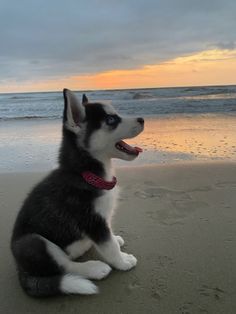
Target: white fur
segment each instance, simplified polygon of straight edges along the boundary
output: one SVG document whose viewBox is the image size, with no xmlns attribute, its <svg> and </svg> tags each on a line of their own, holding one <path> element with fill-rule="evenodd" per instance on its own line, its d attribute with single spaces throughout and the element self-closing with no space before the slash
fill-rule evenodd
<svg viewBox="0 0 236 314">
<path fill-rule="evenodd" d="M 92 241 L 88 238 L 87 237 L 80 240 L 74 242 L 68 246 L 67 245 L 66 249 L 65 249 L 71 259 L 75 259 L 81 256 L 90 249 L 92 245 Z"/>
<path fill-rule="evenodd" d="M 98 293 L 98 289 L 97 286 L 92 283 L 92 282 L 77 275 L 68 274 L 63 277 L 60 285 L 60 289 L 63 293 L 70 294 L 85 294 L 89 295 Z"/>
<path fill-rule="evenodd" d="M 111 158 L 117 158 L 125 160 L 132 160 L 137 157 L 134 155 L 129 155 L 123 152 L 118 150 L 115 146 L 116 143 L 121 140 L 135 137 L 143 130 L 143 126 L 138 122 L 136 118 L 122 117 L 122 120 L 119 124 L 116 129 L 111 132 L 109 128 L 104 121 L 101 128 L 92 134 L 90 138 L 90 144 L 88 149 L 92 156 L 99 160 L 105 164 L 109 162 Z M 104 105 L 103 103 L 103 107 L 107 114 L 118 114 L 111 105 Z"/>
<path fill-rule="evenodd" d="M 119 197 L 119 187 L 116 185 L 113 189 L 109 190 L 103 190 L 103 194 L 95 200 L 95 204 L 94 205 L 95 211 L 103 217 L 107 222 L 110 227 L 111 225 L 111 221 L 115 208 L 116 210 L 118 195 Z M 112 164 L 109 160 L 105 162 L 103 160 L 103 163 L 105 171 L 105 180 L 110 181 L 112 180 L 113 176 L 115 176 L 115 172 L 113 168 L 112 169 Z M 102 163 L 102 159 L 101 157 L 101 161 Z"/>
<path fill-rule="evenodd" d="M 122 121 L 112 133 L 104 122 L 101 128 L 92 134 L 90 138 L 90 144 L 88 149 L 92 156 L 101 161 L 106 163 L 106 159 L 116 158 L 125 160 L 130 161 L 136 158 L 136 155 L 130 155 L 123 152 L 119 150 L 114 145 L 121 140 L 135 137 L 143 130 L 143 126 L 137 122 L 137 119 L 133 118 L 122 118 Z"/>
<path fill-rule="evenodd" d="M 95 202 L 94 207 L 96 212 L 102 216 L 108 223 L 109 227 L 110 226 L 112 217 L 116 206 L 117 204 L 117 199 L 119 191 L 118 187 L 116 187 L 111 190 L 105 191 L 104 191 L 102 196 L 98 197 Z"/>
<path fill-rule="evenodd" d="M 64 267 L 70 262 L 69 257 L 61 248 L 52 242 L 41 236 L 39 237 L 46 243 L 47 249 L 48 252 L 57 263 L 60 266 Z"/>
<path fill-rule="evenodd" d="M 115 268 L 121 270 L 126 271 L 134 267 L 137 263 L 137 259 L 133 255 L 121 252 L 120 247 L 124 245 L 124 241 L 122 237 L 116 236 L 112 234 L 112 236 L 110 240 L 104 244 L 100 245 L 94 244 L 95 247 L 105 260 L 109 264 Z M 117 200 L 119 192 L 119 188 L 117 186 L 111 190 L 103 191 L 103 195 L 96 199 L 95 204 L 95 211 L 98 213 L 106 220 L 111 231 L 111 219 L 113 215 L 115 208 L 117 204 Z M 113 174 L 114 176 L 114 171 L 112 167 L 112 163 L 108 160 L 102 155 L 104 153 L 97 153 L 96 158 L 102 162 L 104 166 L 105 170 L 105 180 L 112 180 Z M 96 139 L 99 141 L 99 138 Z"/>
<path fill-rule="evenodd" d="M 66 128 L 73 132 L 73 133 L 77 134 L 80 132 L 81 126 L 80 126 L 85 116 L 85 110 L 83 105 L 78 100 L 74 93 L 67 89 L 65 92 L 65 94 L 67 101 L 67 120 L 65 124 Z"/>
<path fill-rule="evenodd" d="M 99 280 L 104 278 L 108 276 L 111 271 L 111 267 L 105 263 L 101 261 L 97 260 L 93 260 L 81 263 L 76 262 L 72 262 L 67 265 L 67 271 L 70 273 L 76 273 L 80 275 L 85 278 Z"/>
<path fill-rule="evenodd" d="M 118 243 L 120 247 L 124 246 L 125 242 L 123 238 L 121 236 L 117 235 L 115 236 Z"/>
</svg>

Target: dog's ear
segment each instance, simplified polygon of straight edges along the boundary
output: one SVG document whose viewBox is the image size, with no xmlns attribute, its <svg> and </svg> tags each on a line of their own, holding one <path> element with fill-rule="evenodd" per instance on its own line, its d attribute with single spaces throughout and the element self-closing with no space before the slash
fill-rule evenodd
<svg viewBox="0 0 236 314">
<path fill-rule="evenodd" d="M 87 94 L 83 94 L 82 99 L 82 104 L 84 105 L 88 104 L 89 101 L 86 95 Z"/>
<path fill-rule="evenodd" d="M 64 88 L 63 92 L 64 98 L 64 109 L 63 122 L 65 127 L 76 134 L 78 133 L 80 129 L 80 125 L 83 121 L 85 118 L 85 109 L 84 107 L 77 98 L 75 94 L 69 90 Z"/>
</svg>

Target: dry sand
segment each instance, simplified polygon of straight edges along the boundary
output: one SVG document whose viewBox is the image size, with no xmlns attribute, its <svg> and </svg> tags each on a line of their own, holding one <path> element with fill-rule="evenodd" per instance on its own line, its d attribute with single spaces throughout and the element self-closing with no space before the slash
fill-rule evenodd
<svg viewBox="0 0 236 314">
<path fill-rule="evenodd" d="M 100 294 L 96 296 L 69 296 L 46 299 L 34 299 L 25 295 L 19 286 L 16 274 L 14 263 L 9 250 L 9 239 L 15 216 L 23 199 L 31 186 L 41 178 L 44 174 L 0 174 L 0 181 L 0 246 L 1 250 L 0 277 L 1 290 L 0 295 L 0 312 L 5 314 L 26 313 L 50 314 L 57 313 L 98 313 L 107 314 L 158 313 L 162 314 L 189 313 L 236 314 L 236 235 L 235 231 L 236 215 L 236 163 L 213 163 L 193 163 L 173 165 L 152 166 L 135 168 L 119 169 L 118 176 L 120 185 L 123 189 L 114 224 L 115 233 L 122 235 L 127 240 L 123 250 L 135 254 L 138 259 L 138 264 L 136 268 L 128 272 L 113 271 L 108 278 L 97 283 L 100 289 Z"/>
</svg>

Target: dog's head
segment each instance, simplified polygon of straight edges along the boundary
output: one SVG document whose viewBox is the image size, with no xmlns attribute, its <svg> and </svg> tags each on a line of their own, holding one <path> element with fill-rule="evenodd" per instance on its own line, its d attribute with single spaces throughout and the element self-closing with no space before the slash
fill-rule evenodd
<svg viewBox="0 0 236 314">
<path fill-rule="evenodd" d="M 123 139 L 133 138 L 143 131 L 144 127 L 144 122 L 143 118 L 126 118 L 119 116 L 111 105 L 98 103 L 90 103 L 85 95 L 83 95 L 82 103 L 78 100 L 74 93 L 65 88 L 64 92 L 65 108 L 64 107 L 63 125 L 66 130 L 73 133 L 76 137 L 76 142 L 78 147 L 82 148 L 91 154 L 95 158 L 101 160 L 109 158 L 117 158 L 125 160 L 132 160 L 137 157 L 141 150 L 137 147 L 133 147 L 125 143 Z"/>
</svg>

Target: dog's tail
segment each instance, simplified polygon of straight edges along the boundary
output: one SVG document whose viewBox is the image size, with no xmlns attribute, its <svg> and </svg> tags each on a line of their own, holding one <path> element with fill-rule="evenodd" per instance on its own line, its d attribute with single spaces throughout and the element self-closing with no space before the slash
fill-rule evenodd
<svg viewBox="0 0 236 314">
<path fill-rule="evenodd" d="M 53 296 L 63 294 L 84 294 L 89 295 L 98 293 L 98 289 L 96 285 L 94 285 L 91 281 L 74 274 L 59 275 L 51 277 L 35 277 L 24 273 L 20 273 L 19 277 L 21 285 L 28 295 L 35 297 L 42 297 Z"/>
</svg>

